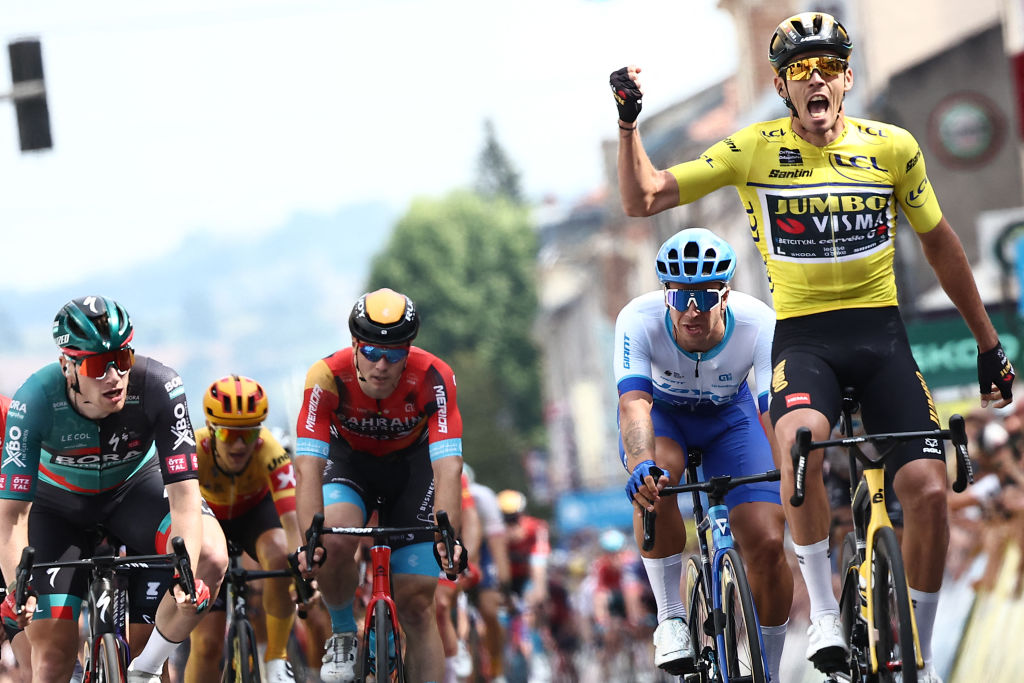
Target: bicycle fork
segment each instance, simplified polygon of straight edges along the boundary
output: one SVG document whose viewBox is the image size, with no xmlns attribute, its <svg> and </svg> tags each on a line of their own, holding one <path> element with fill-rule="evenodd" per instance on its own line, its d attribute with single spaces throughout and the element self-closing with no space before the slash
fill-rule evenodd
<svg viewBox="0 0 1024 683">
<path fill-rule="evenodd" d="M 858 549 L 865 553 L 860 557 L 871 558 L 874 563 L 875 553 L 874 542 L 879 529 L 892 526 L 884 501 L 884 470 L 880 468 L 868 468 L 863 470 L 863 477 L 857 488 L 855 496 L 854 514 L 864 514 L 860 510 L 865 510 L 868 515 L 865 538 L 856 538 Z M 878 662 L 877 645 L 880 637 L 878 629 L 875 625 L 874 574 L 872 564 L 862 560 L 857 568 L 858 574 L 858 592 L 860 596 L 859 613 L 866 627 L 868 637 L 871 673 L 878 673 L 879 668 L 887 663 Z M 913 603 L 909 610 L 913 636 L 915 666 L 919 669 L 924 667 Z M 869 500 L 867 492 L 871 492 Z"/>
<path fill-rule="evenodd" d="M 93 662 L 97 661 L 103 634 L 109 633 L 115 635 L 123 648 L 126 659 L 125 666 L 131 661 L 132 655 L 125 635 L 127 626 L 127 606 L 125 580 L 120 577 L 103 576 L 93 581 L 90 586 L 88 615 L 92 625 L 90 630 L 94 637 L 91 643 L 90 656 Z"/>
</svg>

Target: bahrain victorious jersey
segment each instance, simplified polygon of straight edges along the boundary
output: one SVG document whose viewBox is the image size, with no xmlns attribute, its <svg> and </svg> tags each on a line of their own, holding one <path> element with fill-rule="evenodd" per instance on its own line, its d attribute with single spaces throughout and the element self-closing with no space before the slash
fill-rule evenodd
<svg viewBox="0 0 1024 683">
<path fill-rule="evenodd" d="M 898 305 L 893 265 L 897 207 L 901 207 L 916 232 L 929 232 L 943 216 L 929 181 L 919 145 L 908 131 L 888 124 L 847 117 L 845 128 L 837 140 L 822 148 L 812 145 L 793 133 L 789 117 L 752 125 L 713 145 L 699 158 L 668 169 L 677 179 L 681 204 L 689 203 L 725 185 L 735 185 L 748 215 L 751 234 L 764 261 L 772 288 L 774 305 L 779 319 L 847 308 L 881 307 Z"/>
<path fill-rule="evenodd" d="M 758 394 L 758 408 L 761 413 L 767 411 L 771 373 L 771 350 L 775 321 L 772 309 L 758 299 L 731 289 L 727 299 L 724 337 L 713 349 L 703 352 L 688 352 L 679 347 L 675 340 L 663 289 L 637 297 L 624 307 L 617 318 L 615 332 L 615 376 L 619 395 L 635 390 L 647 392 L 656 399 L 674 406 L 723 405 L 748 395 L 746 389 L 748 374 L 753 368 Z"/>
<path fill-rule="evenodd" d="M 340 350 L 314 364 L 307 373 L 304 395 L 296 426 L 296 455 L 311 455 L 328 458 L 331 436 L 343 439 L 353 450 L 381 456 L 405 449 L 427 439 L 431 461 L 461 453 L 462 420 L 457 406 L 454 374 L 448 365 L 432 354 L 413 345 L 397 387 L 387 398 L 377 400 L 366 395 L 360 387 L 353 360 L 351 347 Z"/>
<path fill-rule="evenodd" d="M 196 478 L 198 470 L 195 441 L 182 381 L 174 370 L 150 358 L 137 355 L 129 380 L 123 409 L 100 420 L 91 420 L 78 413 L 68 400 L 64 375 L 56 362 L 46 366 L 31 376 L 14 395 L 9 411 L 0 472 L 0 498 L 33 500 L 37 480 L 79 495 L 97 494 L 120 486 L 154 457 L 158 457 L 165 484 Z"/>
<path fill-rule="evenodd" d="M 207 426 L 196 430 L 200 488 L 204 498 L 218 519 L 228 520 L 240 517 L 261 502 L 269 492 L 272 497 L 279 516 L 295 510 L 295 490 L 296 480 L 291 457 L 268 429 L 262 428 L 253 454 L 246 466 L 241 472 L 233 474 L 227 473 L 218 466 L 213 455 L 213 436 Z"/>
</svg>

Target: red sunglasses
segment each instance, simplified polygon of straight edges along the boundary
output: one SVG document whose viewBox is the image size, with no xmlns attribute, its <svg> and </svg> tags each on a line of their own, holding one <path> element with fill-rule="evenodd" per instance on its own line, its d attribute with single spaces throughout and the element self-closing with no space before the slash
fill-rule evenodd
<svg viewBox="0 0 1024 683">
<path fill-rule="evenodd" d="M 78 374 L 85 377 L 101 379 L 105 376 L 109 367 L 113 364 L 119 375 L 124 376 L 134 365 L 134 350 L 130 347 L 123 348 L 103 353 L 87 355 L 77 358 L 65 355 L 71 361 L 75 364 Z"/>
</svg>

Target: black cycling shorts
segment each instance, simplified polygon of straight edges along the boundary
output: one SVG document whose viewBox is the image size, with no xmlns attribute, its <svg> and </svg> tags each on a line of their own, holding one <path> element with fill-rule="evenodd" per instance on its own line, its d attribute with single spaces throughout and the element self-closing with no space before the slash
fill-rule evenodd
<svg viewBox="0 0 1024 683">
<path fill-rule="evenodd" d="M 929 391 L 913 357 L 904 325 L 896 307 L 884 307 L 833 311 L 777 321 L 772 350 L 773 369 L 770 414 L 773 424 L 790 411 L 809 407 L 820 412 L 834 425 L 839 420 L 843 387 L 852 387 L 860 403 L 862 420 L 867 434 L 940 429 L 937 413 Z M 909 461 L 924 458 L 944 460 L 943 445 L 929 438 L 898 444 L 886 462 L 886 469 L 892 474 Z"/>
<path fill-rule="evenodd" d="M 328 505 L 337 502 L 350 502 L 361 505 L 367 518 L 374 509 L 379 510 L 380 526 L 417 526 L 433 524 L 434 490 L 434 477 L 429 455 L 429 446 L 425 438 L 405 449 L 382 456 L 353 450 L 344 440 L 332 439 L 328 463 L 323 475 L 324 503 Z M 388 539 L 393 550 L 417 543 L 433 542 L 434 532 L 421 532 L 396 536 Z"/>
<path fill-rule="evenodd" d="M 268 530 L 283 528 L 270 491 L 252 508 L 236 518 L 219 521 L 226 538 L 239 546 L 245 553 L 258 562 L 257 545 L 257 539 Z M 226 607 L 226 596 L 227 582 L 223 582 L 218 595 L 211 606 L 212 611 L 224 611 Z"/>
<path fill-rule="evenodd" d="M 36 563 L 77 560 L 92 555 L 96 528 L 100 525 L 134 551 L 143 554 L 164 554 L 171 533 L 169 503 L 165 495 L 163 479 L 155 457 L 123 484 L 113 490 L 94 495 L 79 495 L 39 481 L 29 517 L 29 541 L 36 551 Z M 39 594 L 39 609 L 34 618 L 77 619 L 88 586 L 89 569 L 65 569 L 55 570 L 35 570 L 30 583 Z M 162 598 L 162 594 L 151 596 L 150 578 L 142 578 L 137 591 L 150 597 Z M 204 501 L 202 514 L 213 515 Z"/>
</svg>

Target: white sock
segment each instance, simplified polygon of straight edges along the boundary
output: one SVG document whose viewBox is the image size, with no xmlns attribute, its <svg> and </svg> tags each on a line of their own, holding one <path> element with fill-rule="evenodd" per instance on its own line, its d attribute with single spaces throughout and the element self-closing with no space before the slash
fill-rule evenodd
<svg viewBox="0 0 1024 683">
<path fill-rule="evenodd" d="M 839 604 L 833 590 L 831 562 L 829 555 L 829 539 L 826 538 L 818 542 L 805 546 L 794 544 L 794 550 L 799 560 L 800 568 L 809 596 L 810 608 L 810 617 L 812 621 L 821 616 L 828 613 L 839 614 Z"/>
<path fill-rule="evenodd" d="M 931 642 L 939 598 L 939 592 L 925 592 L 910 588 L 909 593 L 913 606 L 921 650 L 921 655 L 925 664 L 931 663 L 933 655 Z"/>
<path fill-rule="evenodd" d="M 764 645 L 766 658 L 768 663 L 771 680 L 776 683 L 780 681 L 780 669 L 787 629 L 789 621 L 788 620 L 782 624 L 774 626 L 761 626 L 760 628 Z"/>
<path fill-rule="evenodd" d="M 181 643 L 169 642 L 158 629 L 154 628 L 142 652 L 133 659 L 129 666 L 130 670 L 156 674 L 161 673 L 164 664 L 168 658 Z"/>
<path fill-rule="evenodd" d="M 686 618 L 686 610 L 680 595 L 680 586 L 682 575 L 682 553 L 663 558 L 642 558 L 656 601 L 658 609 L 658 619 L 659 623 L 671 618 Z"/>
<path fill-rule="evenodd" d="M 445 668 L 441 683 L 457 683 L 457 677 L 455 673 L 454 661 L 456 657 L 454 656 L 449 657 L 445 656 Z"/>
</svg>

